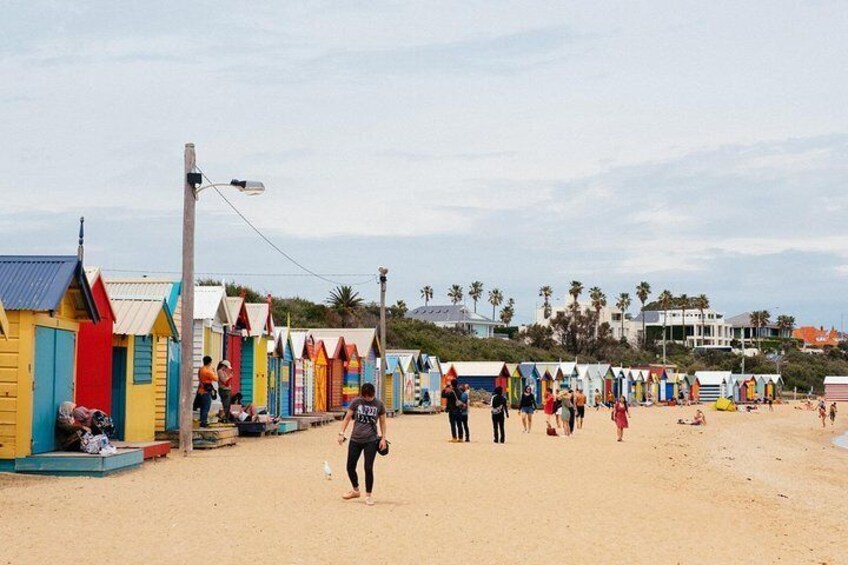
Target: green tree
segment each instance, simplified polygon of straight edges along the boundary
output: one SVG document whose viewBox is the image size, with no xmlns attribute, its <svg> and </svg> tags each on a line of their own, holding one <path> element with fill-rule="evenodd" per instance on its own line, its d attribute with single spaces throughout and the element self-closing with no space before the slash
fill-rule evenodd
<svg viewBox="0 0 848 565">
<path fill-rule="evenodd" d="M 510 299 L 508 299 L 505 307 L 501 310 L 500 314 L 500 318 L 502 322 L 505 326 L 509 326 L 514 316 L 514 301 L 511 297 Z"/>
<path fill-rule="evenodd" d="M 589 289 L 589 294 L 593 310 L 595 311 L 595 339 L 597 340 L 599 336 L 598 329 L 600 325 L 600 310 L 607 305 L 607 300 L 606 296 L 598 286 Z"/>
<path fill-rule="evenodd" d="M 425 306 L 429 306 L 429 301 L 433 298 L 434 294 L 433 288 L 429 285 L 425 285 L 420 291 L 422 299 L 425 301 Z"/>
<path fill-rule="evenodd" d="M 758 310 L 760 311 L 755 311 L 750 314 L 750 323 L 755 329 L 758 347 L 758 349 L 762 354 L 762 329 L 766 327 L 770 324 L 770 313 L 766 310 Z"/>
<path fill-rule="evenodd" d="M 473 300 L 474 308 L 474 312 L 477 313 L 477 303 L 479 299 L 483 296 L 484 290 L 484 284 L 480 281 L 475 281 L 470 284 L 468 295 Z"/>
<path fill-rule="evenodd" d="M 356 291 L 349 286 L 345 285 L 341 285 L 332 290 L 329 297 L 325 302 L 341 316 L 342 327 L 347 327 L 347 323 L 353 314 L 362 307 L 363 300 Z"/>
<path fill-rule="evenodd" d="M 686 346 L 686 315 L 687 309 L 690 309 L 690 297 L 685 293 L 680 295 L 677 299 L 678 304 L 682 310 L 682 315 L 683 345 Z"/>
<path fill-rule="evenodd" d="M 636 294 L 641 303 L 642 325 L 642 346 L 643 350 L 646 349 L 647 342 L 645 312 L 645 305 L 651 293 L 651 287 L 649 283 L 642 280 L 636 288 Z"/>
<path fill-rule="evenodd" d="M 404 300 L 400 299 L 392 307 L 392 316 L 396 318 L 404 318 L 408 311 L 408 307 Z"/>
<path fill-rule="evenodd" d="M 704 294 L 701 294 L 694 298 L 693 305 L 694 307 L 699 310 L 700 314 L 701 330 L 701 345 L 704 346 L 705 344 L 705 310 L 709 308 L 710 304 L 708 297 Z"/>
<path fill-rule="evenodd" d="M 624 329 L 625 323 L 626 313 L 631 305 L 632 301 L 629 294 L 630 293 L 622 292 L 619 296 L 616 303 L 616 307 L 620 310 L 621 320 L 621 339 L 623 343 L 626 339 Z"/>
<path fill-rule="evenodd" d="M 496 320 L 496 308 L 502 304 L 504 297 L 502 292 L 499 288 L 495 288 L 489 291 L 488 297 L 488 301 L 492 306 L 492 320 Z"/>
<path fill-rule="evenodd" d="M 575 310 L 579 309 L 578 300 L 583 291 L 583 284 L 579 281 L 574 280 L 570 282 L 569 294 L 572 298 L 572 306 Z"/>
<path fill-rule="evenodd" d="M 666 365 L 667 320 L 668 310 L 674 305 L 674 298 L 672 293 L 668 290 L 663 290 L 658 299 L 660 307 L 663 312 L 663 334 L 662 338 L 663 356 L 663 365 Z"/>
<path fill-rule="evenodd" d="M 780 337 L 783 338 L 785 333 L 790 337 L 791 337 L 793 329 L 794 329 L 796 322 L 794 317 L 790 315 L 779 315 L 777 318 L 776 325 L 780 333 Z"/>
<path fill-rule="evenodd" d="M 459 285 L 456 284 L 452 285 L 446 295 L 451 299 L 452 304 L 456 305 L 463 300 L 463 288 Z"/>
<path fill-rule="evenodd" d="M 541 287 L 539 291 L 539 296 L 543 297 L 543 317 L 546 319 L 550 318 L 551 314 L 551 308 L 550 299 L 553 293 L 552 286 L 546 285 Z"/>
</svg>

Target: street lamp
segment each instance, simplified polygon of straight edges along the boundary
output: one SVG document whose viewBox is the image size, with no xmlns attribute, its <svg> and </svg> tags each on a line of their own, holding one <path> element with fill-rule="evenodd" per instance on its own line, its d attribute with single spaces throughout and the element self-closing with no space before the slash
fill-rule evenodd
<svg viewBox="0 0 848 565">
<path fill-rule="evenodd" d="M 243 193 L 253 196 L 263 193 L 265 189 L 263 182 L 233 179 L 228 183 L 214 183 L 202 186 L 203 175 L 196 170 L 196 158 L 194 143 L 186 143 L 184 153 L 185 174 L 184 181 L 184 207 L 182 251 L 182 288 L 181 351 L 180 394 L 179 441 L 180 450 L 187 456 L 192 450 L 193 423 L 192 418 L 192 394 L 194 327 L 194 251 L 196 204 L 200 192 L 208 188 L 233 187 Z"/>
<path fill-rule="evenodd" d="M 383 384 L 387 369 L 386 356 L 386 310 L 385 305 L 388 268 L 381 266 L 378 268 L 380 287 L 380 341 L 381 351 L 380 373 L 376 379 L 377 385 L 377 397 L 382 401 Z"/>
</svg>

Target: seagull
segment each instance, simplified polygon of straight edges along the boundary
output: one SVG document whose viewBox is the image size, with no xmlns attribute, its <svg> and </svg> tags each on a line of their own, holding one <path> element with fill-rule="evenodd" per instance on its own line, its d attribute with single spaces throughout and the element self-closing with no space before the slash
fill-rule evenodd
<svg viewBox="0 0 848 565">
<path fill-rule="evenodd" d="M 325 479 L 330 480 L 332 479 L 332 471 L 327 461 L 324 461 L 323 466 L 323 474 L 324 472 Z"/>
</svg>

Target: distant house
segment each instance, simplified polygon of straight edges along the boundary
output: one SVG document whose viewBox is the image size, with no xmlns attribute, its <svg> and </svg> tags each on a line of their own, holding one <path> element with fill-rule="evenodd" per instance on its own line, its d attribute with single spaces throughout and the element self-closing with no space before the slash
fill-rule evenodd
<svg viewBox="0 0 848 565">
<path fill-rule="evenodd" d="M 459 328 L 469 332 L 474 336 L 484 338 L 493 337 L 495 328 L 501 324 L 469 309 L 463 305 L 437 305 L 433 306 L 421 306 L 407 313 L 407 318 L 431 323 L 439 327 L 448 328 Z"/>
<path fill-rule="evenodd" d="M 739 340 L 743 339 L 752 340 L 760 338 L 769 339 L 792 338 L 792 331 L 788 328 L 784 329 L 780 329 L 775 322 L 760 328 L 756 328 L 751 322 L 751 312 L 744 312 L 726 319 L 726 323 L 730 324 L 733 338 Z"/>
<path fill-rule="evenodd" d="M 700 310 L 694 309 L 686 309 L 684 320 L 683 309 L 671 309 L 666 312 L 658 310 L 647 310 L 642 312 L 630 321 L 631 327 L 631 336 L 640 336 L 644 319 L 645 326 L 649 339 L 654 338 L 661 342 L 664 324 L 668 342 L 684 343 L 690 347 L 727 347 L 731 345 L 732 335 L 731 326 L 722 314 L 711 309 L 706 309 L 702 319 Z"/>
<path fill-rule="evenodd" d="M 804 326 L 794 330 L 792 337 L 803 341 L 803 349 L 812 352 L 818 352 L 822 351 L 824 347 L 835 347 L 839 345 L 841 334 L 835 329 L 826 330 L 822 327 Z"/>
</svg>

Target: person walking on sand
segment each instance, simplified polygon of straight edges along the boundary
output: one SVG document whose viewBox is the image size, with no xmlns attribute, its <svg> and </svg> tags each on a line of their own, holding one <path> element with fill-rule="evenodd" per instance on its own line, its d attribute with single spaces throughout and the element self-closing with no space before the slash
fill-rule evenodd
<svg viewBox="0 0 848 565">
<path fill-rule="evenodd" d="M 348 476 L 353 489 L 342 496 L 345 501 L 361 497 L 357 468 L 359 458 L 364 454 L 365 486 L 365 503 L 371 507 L 374 503 L 372 496 L 374 481 L 373 465 L 378 451 L 383 452 L 387 447 L 386 411 L 383 402 L 375 398 L 376 392 L 373 383 L 366 383 L 361 386 L 359 397 L 352 401 L 343 420 L 341 430 L 338 435 L 338 442 L 341 447 L 347 439 L 345 433 L 350 422 L 354 422 L 348 448 L 347 467 Z"/>
<path fill-rule="evenodd" d="M 523 433 L 530 433 L 532 426 L 532 419 L 537 407 L 535 396 L 530 386 L 526 386 L 520 400 L 519 407 L 523 428 Z"/>
<path fill-rule="evenodd" d="M 563 405 L 562 398 L 562 392 L 554 393 L 554 400 L 553 407 L 555 419 L 556 428 L 561 430 L 562 426 Z"/>
<path fill-rule="evenodd" d="M 595 389 L 593 397 L 596 410 L 597 412 L 602 405 L 603 405 L 603 401 L 602 396 L 599 390 Z"/>
<path fill-rule="evenodd" d="M 491 408 L 494 443 L 505 443 L 505 418 L 509 418 L 508 407 L 508 400 L 504 397 L 502 387 L 497 386 L 494 391 L 491 401 Z"/>
<path fill-rule="evenodd" d="M 821 420 L 823 429 L 825 426 L 826 428 L 827 411 L 825 402 L 823 398 L 820 398 L 818 405 L 818 415 Z"/>
<path fill-rule="evenodd" d="M 569 417 L 568 424 L 572 434 L 576 428 L 577 430 L 576 422 L 576 418 L 577 412 L 576 408 L 571 410 Z M 576 406 L 576 401 L 579 388 L 577 392 L 567 387 L 566 392 L 569 400 L 572 406 Z"/>
<path fill-rule="evenodd" d="M 441 397 L 446 400 L 446 411 L 448 415 L 452 437 L 451 441 L 456 442 L 462 439 L 461 430 L 459 423 L 460 410 L 459 401 L 458 383 L 456 379 L 452 379 L 447 385 L 442 392 Z M 458 429 L 460 430 L 458 436 Z"/>
<path fill-rule="evenodd" d="M 585 408 L 587 400 L 587 396 L 579 388 L 573 398 L 573 403 L 574 407 L 572 411 L 570 425 L 573 431 L 576 422 L 577 429 L 582 429 L 585 412 Z"/>
<path fill-rule="evenodd" d="M 829 418 L 832 426 L 834 425 L 837 413 L 837 406 L 836 402 L 832 402 L 829 408 Z"/>
<path fill-rule="evenodd" d="M 617 432 L 617 441 L 622 443 L 623 437 L 624 429 L 628 428 L 628 422 L 629 412 L 627 402 L 625 396 L 621 395 L 618 401 L 614 404 L 611 416 L 612 421 L 616 424 Z"/>
<path fill-rule="evenodd" d="M 459 414 L 459 439 L 462 440 L 464 435 L 464 442 L 470 442 L 470 433 L 468 425 L 469 396 L 470 386 L 466 383 L 460 386 L 459 400 L 461 402 Z"/>
<path fill-rule="evenodd" d="M 552 427 L 551 422 L 553 418 L 554 410 L 555 397 L 550 390 L 545 390 L 543 397 L 543 409 L 548 427 Z"/>
<path fill-rule="evenodd" d="M 567 390 L 562 392 L 561 392 L 558 398 L 561 404 L 561 425 L 563 433 L 563 437 L 570 437 L 572 432 L 570 421 L 571 422 L 573 418 L 574 404 Z"/>
</svg>

